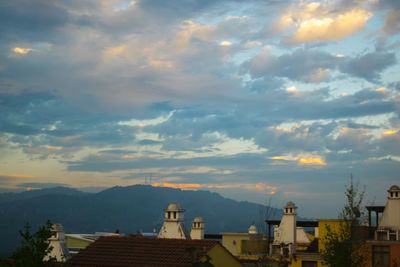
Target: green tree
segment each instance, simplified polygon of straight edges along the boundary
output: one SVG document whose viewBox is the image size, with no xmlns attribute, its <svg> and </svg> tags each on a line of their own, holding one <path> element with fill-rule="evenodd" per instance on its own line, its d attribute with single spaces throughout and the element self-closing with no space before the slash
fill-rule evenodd
<svg viewBox="0 0 400 267">
<path fill-rule="evenodd" d="M 46 255 L 49 255 L 53 248 L 49 244 L 49 239 L 52 235 L 52 223 L 48 220 L 44 225 L 40 227 L 36 232 L 32 234 L 30 225 L 27 223 L 22 230 L 19 231 L 21 238 L 21 244 L 13 254 L 12 257 L 15 262 L 15 266 L 27 267 L 50 266 L 55 265 L 56 259 L 51 256 L 45 263 L 43 260 Z"/>
<path fill-rule="evenodd" d="M 341 220 L 339 227 L 336 231 L 327 226 L 327 234 L 323 241 L 325 245 L 324 249 L 321 253 L 323 259 L 326 264 L 331 267 L 359 267 L 363 266 L 365 260 L 365 256 L 363 252 L 364 241 L 356 235 L 360 225 L 360 218 L 362 214 L 361 207 L 364 196 L 364 190 L 360 190 L 358 184 L 355 185 L 351 176 L 350 184 L 347 186 L 345 191 L 346 203 L 339 217 Z"/>
</svg>

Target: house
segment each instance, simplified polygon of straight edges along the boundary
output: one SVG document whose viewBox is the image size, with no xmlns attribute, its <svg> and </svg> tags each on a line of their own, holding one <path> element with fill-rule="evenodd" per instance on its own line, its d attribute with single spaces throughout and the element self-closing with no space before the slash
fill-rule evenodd
<svg viewBox="0 0 400 267">
<path fill-rule="evenodd" d="M 242 267 L 243 265 L 226 249 L 218 241 L 159 238 L 148 238 L 136 236 L 124 237 L 109 236 L 107 237 L 101 237 L 67 262 L 67 266 L 95 266 L 99 267 L 106 266 L 158 267 L 191 267 L 195 266 L 234 267 Z"/>
</svg>

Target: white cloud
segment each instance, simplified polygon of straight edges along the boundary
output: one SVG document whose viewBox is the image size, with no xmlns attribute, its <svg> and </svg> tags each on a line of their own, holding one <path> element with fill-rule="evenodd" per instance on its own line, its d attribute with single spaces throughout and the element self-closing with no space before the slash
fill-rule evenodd
<svg viewBox="0 0 400 267">
<path fill-rule="evenodd" d="M 118 122 L 118 125 L 129 126 L 143 128 L 148 126 L 152 126 L 160 124 L 169 120 L 172 116 L 174 112 L 170 112 L 169 114 L 165 115 L 152 119 L 148 119 L 142 120 L 134 119 L 126 121 L 122 121 Z"/>
<path fill-rule="evenodd" d="M 224 47 L 228 47 L 232 45 L 232 42 L 227 40 L 222 41 L 220 42 L 220 46 Z"/>
</svg>

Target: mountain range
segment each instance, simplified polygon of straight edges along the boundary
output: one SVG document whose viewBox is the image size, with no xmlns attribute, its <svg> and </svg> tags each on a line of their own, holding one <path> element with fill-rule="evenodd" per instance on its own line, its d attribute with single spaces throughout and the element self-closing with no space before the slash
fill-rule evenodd
<svg viewBox="0 0 400 267">
<path fill-rule="evenodd" d="M 0 193 L 0 234 L 2 238 L 0 244 L 0 256 L 10 255 L 20 242 L 18 231 L 28 222 L 33 230 L 45 223 L 47 219 L 55 223 L 61 223 L 66 233 L 76 233 L 113 232 L 117 230 L 125 234 L 134 234 L 138 232 L 149 232 L 158 231 L 162 225 L 164 216 L 164 210 L 169 202 L 178 202 L 185 210 L 185 223 L 188 229 L 194 217 L 200 216 L 204 219 L 206 226 L 205 233 L 217 233 L 227 231 L 245 232 L 251 224 L 255 223 L 260 227 L 264 227 L 261 210 L 266 209 L 263 205 L 243 201 L 239 202 L 208 191 L 186 191 L 178 189 L 155 187 L 147 185 L 136 185 L 124 187 L 113 187 L 97 193 L 86 193 L 72 188 L 60 187 L 16 193 Z M 273 208 L 267 208 L 275 216 L 268 219 L 281 218 L 281 211 Z"/>
</svg>

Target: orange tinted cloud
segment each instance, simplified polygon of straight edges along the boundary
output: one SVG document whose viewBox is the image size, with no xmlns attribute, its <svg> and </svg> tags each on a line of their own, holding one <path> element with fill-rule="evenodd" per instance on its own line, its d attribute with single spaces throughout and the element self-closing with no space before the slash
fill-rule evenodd
<svg viewBox="0 0 400 267">
<path fill-rule="evenodd" d="M 297 162 L 298 162 L 299 165 L 309 165 L 322 166 L 326 166 L 327 164 L 325 160 L 323 158 L 319 157 L 299 157 Z"/>
<path fill-rule="evenodd" d="M 383 133 L 383 137 L 388 137 L 396 135 L 398 132 L 398 130 L 395 130 L 391 129 L 393 130 L 388 130 L 384 132 Z"/>
<path fill-rule="evenodd" d="M 268 194 L 273 195 L 275 195 L 277 190 L 278 189 L 274 186 L 268 184 L 262 183 L 257 183 L 255 186 L 256 191 L 268 191 Z"/>
<path fill-rule="evenodd" d="M 362 29 L 372 15 L 372 13 L 364 9 L 358 7 L 338 12 L 335 7 L 328 3 L 318 3 L 314 2 L 305 4 L 306 3 L 302 2 L 297 5 L 293 5 L 291 9 L 286 13 L 281 16 L 278 25 L 283 29 L 293 29 L 294 31 L 290 39 L 291 42 L 298 43 L 303 43 L 323 41 L 340 40 Z"/>
<path fill-rule="evenodd" d="M 152 186 L 157 187 L 165 187 L 178 189 L 187 190 L 199 189 L 203 187 L 204 186 L 200 184 L 188 183 L 167 183 L 169 182 L 160 183 L 154 182 L 156 183 L 152 183 Z"/>
<path fill-rule="evenodd" d="M 14 49 L 13 47 L 13 52 L 16 54 L 21 55 L 25 55 L 27 54 L 31 51 L 33 50 L 31 48 L 15 47 Z"/>
<path fill-rule="evenodd" d="M 124 44 L 116 46 L 107 48 L 103 51 L 103 56 L 108 59 L 112 58 L 116 58 L 121 56 L 125 53 L 127 49 L 127 45 Z"/>
<path fill-rule="evenodd" d="M 264 191 L 268 194 L 274 195 L 277 191 L 277 187 L 269 184 L 263 183 L 259 183 L 253 184 L 249 183 L 247 184 L 237 183 L 227 184 L 229 183 L 221 184 L 208 184 L 186 183 L 179 183 L 159 182 L 153 182 L 151 185 L 155 187 L 165 187 L 186 190 L 211 189 L 243 189 L 253 191 Z"/>
<path fill-rule="evenodd" d="M 33 176 L 28 174 L 0 174 L 0 176 L 5 177 L 20 179 L 28 179 L 33 178 Z"/>
<path fill-rule="evenodd" d="M 361 9 L 353 9 L 348 11 L 333 18 L 313 18 L 305 20 L 301 22 L 293 38 L 294 42 L 309 42 L 320 41 L 337 40 L 342 39 L 348 36 L 361 29 L 366 23 L 371 16 L 371 13 L 365 10 Z"/>
</svg>

